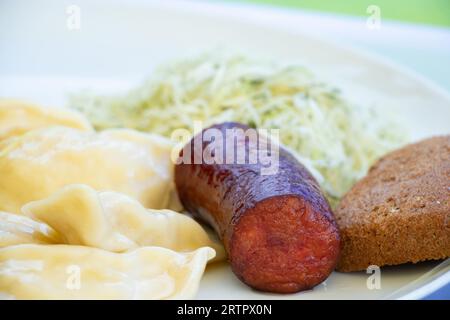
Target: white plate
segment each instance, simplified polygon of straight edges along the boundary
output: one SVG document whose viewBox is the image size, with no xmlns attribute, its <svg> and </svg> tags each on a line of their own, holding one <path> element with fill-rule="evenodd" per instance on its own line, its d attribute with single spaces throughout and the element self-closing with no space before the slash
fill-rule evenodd
<svg viewBox="0 0 450 320">
<path fill-rule="evenodd" d="M 398 115 L 409 129 L 414 140 L 433 135 L 450 133 L 450 96 L 431 82 L 376 57 L 301 34 L 277 30 L 218 15 L 205 15 L 186 5 L 138 1 L 120 5 L 114 1 L 96 3 L 85 1 L 77 1 L 81 11 L 81 30 L 71 31 L 66 27 L 66 7 L 64 2 L 38 1 L 11 1 L 2 1 L 0 12 L 0 71 L 0 96 L 15 97 L 47 104 L 59 105 L 64 103 L 67 92 L 88 88 L 106 92 L 123 92 L 149 74 L 155 65 L 170 58 L 213 47 L 226 46 L 280 59 L 301 60 L 320 77 L 342 88 L 349 98 L 360 104 L 373 105 Z M 367 286 L 368 273 L 334 273 L 322 284 L 310 291 L 291 295 L 276 295 L 257 292 L 250 289 L 236 279 L 226 264 L 208 266 L 200 287 L 198 299 L 325 299 L 420 298 L 450 282 L 450 261 L 442 262 L 432 262 L 383 268 L 381 272 L 381 288 L 369 290 Z"/>
</svg>

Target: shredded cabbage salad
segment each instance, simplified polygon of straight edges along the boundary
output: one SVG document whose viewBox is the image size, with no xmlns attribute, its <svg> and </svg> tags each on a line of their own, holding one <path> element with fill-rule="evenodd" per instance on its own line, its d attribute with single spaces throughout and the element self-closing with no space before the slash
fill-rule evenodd
<svg viewBox="0 0 450 320">
<path fill-rule="evenodd" d="M 396 124 L 373 108 L 363 107 L 348 102 L 338 90 L 319 81 L 303 66 L 295 64 L 281 64 L 253 59 L 245 55 L 206 53 L 191 58 L 167 64 L 156 71 L 151 78 L 139 87 L 122 96 L 100 96 L 87 92 L 78 93 L 70 96 L 69 105 L 85 113 L 98 130 L 114 127 L 128 127 L 169 137 L 174 130 L 179 128 L 192 129 L 193 120 L 201 120 L 205 126 L 226 121 L 238 121 L 254 127 L 269 129 L 274 128 L 280 129 L 280 142 L 294 154 L 313 174 L 325 192 L 333 206 L 357 180 L 364 176 L 373 162 L 380 156 L 404 143 L 406 139 L 403 130 Z"/>
</svg>

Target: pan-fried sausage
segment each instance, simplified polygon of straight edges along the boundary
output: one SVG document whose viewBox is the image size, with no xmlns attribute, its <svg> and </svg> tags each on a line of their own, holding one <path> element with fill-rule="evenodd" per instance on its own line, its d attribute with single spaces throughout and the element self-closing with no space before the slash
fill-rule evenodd
<svg viewBox="0 0 450 320">
<path fill-rule="evenodd" d="M 333 214 L 315 179 L 291 154 L 281 148 L 278 153 L 278 171 L 270 176 L 261 174 L 262 163 L 258 159 L 258 163 L 205 163 L 205 151 L 212 142 L 206 141 L 200 143 L 201 148 L 195 148 L 194 140 L 203 137 L 198 136 L 189 142 L 180 153 L 181 158 L 189 151 L 191 163 L 183 163 L 176 165 L 175 172 L 176 187 L 182 204 L 190 212 L 213 226 L 224 243 L 233 271 L 243 282 L 256 289 L 272 292 L 290 293 L 311 288 L 325 280 L 335 267 L 340 252 L 340 238 Z M 252 152 L 258 151 L 258 142 L 238 138 L 233 148 L 236 153 L 241 147 L 247 159 Z M 237 129 L 246 130 L 250 127 L 236 123 L 224 123 L 210 127 L 223 133 L 223 146 L 227 145 L 226 140 L 232 137 L 226 129 Z M 195 156 L 203 163 L 193 164 Z M 223 150 L 223 160 L 230 150 Z"/>
</svg>

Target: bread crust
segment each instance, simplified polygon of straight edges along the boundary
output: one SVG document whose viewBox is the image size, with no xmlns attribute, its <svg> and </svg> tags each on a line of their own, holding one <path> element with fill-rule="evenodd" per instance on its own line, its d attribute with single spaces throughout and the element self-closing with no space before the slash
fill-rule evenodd
<svg viewBox="0 0 450 320">
<path fill-rule="evenodd" d="M 372 265 L 382 266 L 387 265 L 396 265 L 410 262 L 414 263 L 426 260 L 443 259 L 450 256 L 450 135 L 430 138 L 389 153 L 373 165 L 366 177 L 356 183 L 350 191 L 344 196 L 335 212 L 335 216 L 340 229 L 342 246 L 341 257 L 336 270 L 345 272 L 363 270 Z"/>
</svg>

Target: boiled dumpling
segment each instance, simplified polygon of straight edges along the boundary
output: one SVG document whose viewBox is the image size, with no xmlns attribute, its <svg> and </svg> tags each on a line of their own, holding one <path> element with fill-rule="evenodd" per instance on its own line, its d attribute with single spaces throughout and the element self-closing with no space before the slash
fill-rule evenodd
<svg viewBox="0 0 450 320">
<path fill-rule="evenodd" d="M 0 211 L 0 248 L 3 247 L 18 244 L 30 243 L 43 244 L 48 244 L 61 243 L 62 239 L 58 233 L 52 228 L 46 224 L 41 222 L 35 221 L 27 217 L 20 215 L 3 212 Z"/>
<path fill-rule="evenodd" d="M 31 245 L 10 246 L 0 249 L 0 297 L 15 299 L 191 299 L 195 297 L 199 283 L 208 260 L 214 257 L 214 250 L 206 247 L 189 253 L 178 253 L 161 247 L 144 247 L 125 253 L 114 253 L 100 249 L 80 246 L 62 245 Z"/>
<path fill-rule="evenodd" d="M 99 192 L 86 185 L 75 184 L 67 186 L 46 199 L 36 201 L 26 204 L 22 209 L 23 214 L 37 220 L 44 222 L 64 236 L 64 243 L 70 244 L 90 246 L 116 252 L 120 252 L 143 246 L 159 246 L 178 251 L 191 251 L 206 246 L 212 247 L 218 251 L 218 258 L 224 258 L 224 251 L 222 246 L 217 242 L 211 240 L 205 230 L 194 220 L 188 216 L 169 210 L 146 209 L 137 201 L 123 194 L 110 191 Z"/>
<path fill-rule="evenodd" d="M 66 127 L 53 127 L 31 131 L 23 135 L 5 140 L 0 143 L 0 210 L 19 214 L 21 208 L 25 203 L 47 197 L 65 185 L 76 183 L 88 184 L 98 190 L 112 190 L 124 193 L 138 200 L 146 207 L 158 209 L 169 207 L 170 196 L 173 192 L 173 164 L 170 158 L 172 143 L 162 137 L 125 129 L 106 130 L 100 133 L 82 131 Z"/>
<path fill-rule="evenodd" d="M 90 124 L 82 115 L 75 111 L 61 108 L 57 108 L 43 107 L 29 103 L 16 100 L 4 99 L 0 99 L 0 141 L 15 135 L 20 135 L 31 130 L 56 125 L 65 126 L 87 131 L 93 130 Z"/>
</svg>

